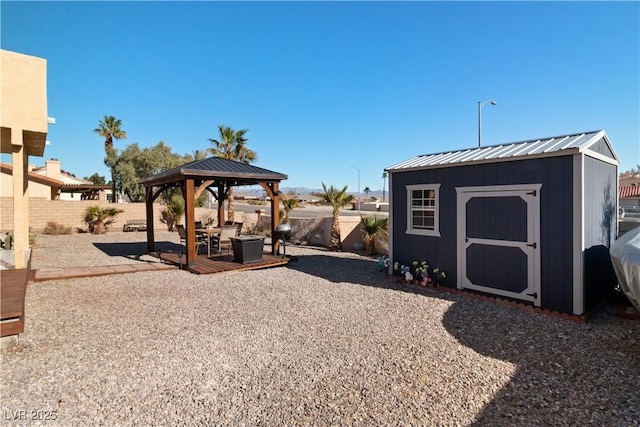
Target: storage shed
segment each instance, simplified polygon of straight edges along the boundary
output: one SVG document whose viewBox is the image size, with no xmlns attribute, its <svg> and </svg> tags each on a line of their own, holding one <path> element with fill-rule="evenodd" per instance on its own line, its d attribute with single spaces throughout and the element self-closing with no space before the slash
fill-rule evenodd
<svg viewBox="0 0 640 427">
<path fill-rule="evenodd" d="M 387 168 L 390 192 L 390 261 L 410 266 L 413 261 L 427 261 L 431 268 L 438 268 L 448 274 L 444 285 L 509 298 L 551 310 L 578 315 L 584 315 L 606 297 L 615 284 L 608 248 L 617 236 L 617 196 L 618 158 L 604 130 L 594 131 L 435 154 L 420 155 Z"/>
</svg>

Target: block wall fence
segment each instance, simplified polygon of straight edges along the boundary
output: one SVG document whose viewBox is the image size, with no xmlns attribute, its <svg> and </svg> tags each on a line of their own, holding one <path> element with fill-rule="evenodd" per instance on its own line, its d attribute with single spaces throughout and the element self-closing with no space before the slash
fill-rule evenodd
<svg viewBox="0 0 640 427">
<path fill-rule="evenodd" d="M 31 232 L 42 233 L 48 222 L 52 222 L 71 227 L 74 231 L 81 230 L 87 230 L 87 225 L 83 220 L 87 207 L 92 206 L 115 207 L 125 211 L 116 217 L 116 222 L 109 227 L 108 232 L 122 232 L 123 225 L 129 220 L 146 220 L 146 207 L 144 203 L 120 203 L 115 205 L 104 201 L 75 201 L 49 200 L 31 197 L 29 207 L 30 214 L 29 225 Z M 291 219 L 292 232 L 291 243 L 324 247 L 329 246 L 332 217 L 319 217 L 311 219 Z M 340 216 L 341 237 L 344 250 L 352 250 L 363 243 L 359 218 L 350 216 Z M 236 220 L 244 222 L 243 233 L 251 232 L 257 226 L 258 230 L 269 230 L 269 217 L 261 216 L 255 213 L 236 212 Z M 0 232 L 3 234 L 13 229 L 13 197 L 0 197 Z M 217 218 L 217 209 L 195 208 L 195 218 L 206 223 L 207 218 Z M 159 220 L 163 206 L 159 204 L 154 204 L 154 229 L 158 231 L 167 231 L 167 226 Z M 387 241 L 383 239 L 376 243 L 379 252 L 387 252 Z"/>
</svg>

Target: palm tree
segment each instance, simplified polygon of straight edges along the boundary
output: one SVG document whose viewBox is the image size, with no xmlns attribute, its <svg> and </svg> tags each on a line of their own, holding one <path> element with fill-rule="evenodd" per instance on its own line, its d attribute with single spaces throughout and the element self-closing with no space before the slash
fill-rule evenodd
<svg viewBox="0 0 640 427">
<path fill-rule="evenodd" d="M 378 235 L 388 230 L 388 217 L 366 216 L 361 216 L 361 225 L 363 232 L 363 236 L 367 250 L 369 255 L 376 254 L 375 241 Z"/>
<path fill-rule="evenodd" d="M 282 223 L 289 223 L 289 214 L 291 210 L 300 206 L 298 199 L 297 199 L 293 197 L 289 198 L 283 198 L 282 201 L 284 212 Z"/>
<path fill-rule="evenodd" d="M 248 140 L 245 136 L 249 129 L 244 129 L 236 131 L 231 127 L 219 124 L 218 128 L 220 136 L 220 140 L 212 139 L 208 139 L 212 144 L 211 153 L 215 156 L 241 162 L 247 164 L 257 160 L 257 154 L 246 146 Z M 234 200 L 232 188 L 229 188 L 228 197 L 228 221 L 234 221 Z"/>
<path fill-rule="evenodd" d="M 196 161 L 205 159 L 208 155 L 211 149 L 207 148 L 203 150 L 195 150 L 190 154 L 185 155 L 185 160 L 189 161 Z"/>
<path fill-rule="evenodd" d="M 114 140 L 125 139 L 127 138 L 127 133 L 121 129 L 122 121 L 112 116 L 105 115 L 103 119 L 99 122 L 99 126 L 93 131 L 105 139 L 104 145 L 106 156 L 104 160 L 105 165 L 110 168 L 112 181 L 112 202 L 116 203 L 117 199 L 116 173 L 115 172 L 118 160 L 117 150 L 114 147 Z"/>
<path fill-rule="evenodd" d="M 385 196 L 386 180 L 388 176 L 388 175 L 387 171 L 384 171 L 382 175 L 383 183 L 383 200 L 381 201 L 385 202 Z"/>
<path fill-rule="evenodd" d="M 333 219 L 331 229 L 330 243 L 329 248 L 335 251 L 340 251 L 342 248 L 340 233 L 339 210 L 348 204 L 353 200 L 353 195 L 347 194 L 347 186 L 345 185 L 342 190 L 339 190 L 332 185 L 328 189 L 322 181 L 322 185 L 324 193 L 319 196 L 333 208 Z"/>
<path fill-rule="evenodd" d="M 367 199 L 370 197 L 368 196 L 371 191 L 372 190 L 368 187 L 365 187 L 363 190 L 364 194 L 365 192 L 365 196 Z"/>
</svg>

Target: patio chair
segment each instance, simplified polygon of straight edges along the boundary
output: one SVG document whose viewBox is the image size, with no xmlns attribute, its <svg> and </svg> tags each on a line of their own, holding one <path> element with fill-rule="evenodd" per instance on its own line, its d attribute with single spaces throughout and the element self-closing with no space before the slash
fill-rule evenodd
<svg viewBox="0 0 640 427">
<path fill-rule="evenodd" d="M 209 244 L 208 239 L 209 239 L 209 235 L 205 233 L 197 231 L 198 229 L 202 229 L 203 227 L 202 221 L 195 221 L 194 224 L 194 228 L 196 229 L 196 241 L 200 244 L 204 244 L 208 245 Z"/>
<path fill-rule="evenodd" d="M 230 237 L 236 237 L 238 228 L 234 225 L 226 225 L 221 228 L 220 234 L 211 238 L 212 243 L 215 247 L 216 252 L 220 252 L 224 249 L 226 249 L 228 254 L 230 253 L 231 245 Z"/>
<path fill-rule="evenodd" d="M 236 226 L 238 230 L 237 232 L 237 236 L 241 235 L 243 224 L 243 222 L 237 222 L 229 221 L 225 221 L 225 226 Z"/>
<path fill-rule="evenodd" d="M 243 222 L 234 222 L 233 225 L 235 225 L 237 228 L 237 236 L 240 236 L 242 234 Z"/>
<path fill-rule="evenodd" d="M 185 253 L 186 251 L 186 238 L 187 238 L 185 226 L 181 224 L 177 224 L 176 226 L 180 239 L 180 245 L 185 247 Z M 207 240 L 202 240 L 197 237 L 196 238 L 196 254 L 198 254 L 201 247 L 208 244 Z"/>
</svg>

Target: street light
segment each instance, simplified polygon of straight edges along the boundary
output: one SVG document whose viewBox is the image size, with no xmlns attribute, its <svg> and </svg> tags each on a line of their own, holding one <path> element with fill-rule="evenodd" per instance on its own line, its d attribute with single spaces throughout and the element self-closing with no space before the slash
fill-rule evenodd
<svg viewBox="0 0 640 427">
<path fill-rule="evenodd" d="M 357 168 L 353 166 L 349 166 L 354 169 L 358 172 L 358 195 L 357 193 L 358 199 L 358 211 L 360 215 L 360 169 Z"/>
<path fill-rule="evenodd" d="M 481 147 L 481 131 L 482 127 L 481 112 L 483 106 L 488 102 L 492 105 L 497 105 L 497 101 L 489 100 L 491 101 L 478 102 L 478 147 Z"/>
</svg>

